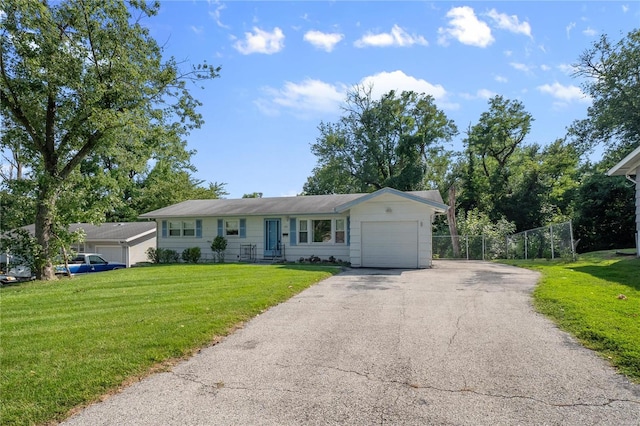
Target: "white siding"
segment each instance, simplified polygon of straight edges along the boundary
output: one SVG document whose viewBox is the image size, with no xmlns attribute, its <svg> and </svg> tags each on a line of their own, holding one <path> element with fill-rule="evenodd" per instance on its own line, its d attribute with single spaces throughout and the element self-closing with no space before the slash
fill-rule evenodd
<svg viewBox="0 0 640 426">
<path fill-rule="evenodd" d="M 351 210 L 351 240 L 350 253 L 351 265 L 355 267 L 362 267 L 362 250 L 361 245 L 363 240 L 362 229 L 362 222 L 402 222 L 413 221 L 417 223 L 418 268 L 426 268 L 431 266 L 432 256 L 431 229 L 435 209 L 427 205 L 390 194 L 384 194 L 371 200 L 355 205 Z"/>
<path fill-rule="evenodd" d="M 265 219 L 281 219 L 281 242 L 284 247 L 283 254 L 288 261 L 296 261 L 301 257 L 306 258 L 317 256 L 324 260 L 332 256 L 343 261 L 349 261 L 349 248 L 346 244 L 319 243 L 290 245 L 290 216 L 284 216 L 270 215 L 265 216 L 230 217 L 222 218 L 185 218 L 184 220 L 202 219 L 202 238 L 190 237 L 162 237 L 162 220 L 158 220 L 158 247 L 175 250 L 180 253 L 185 249 L 191 247 L 200 247 L 203 261 L 211 261 L 215 258 L 210 246 L 218 231 L 217 224 L 218 219 L 246 219 L 246 237 L 234 236 L 224 236 L 227 240 L 227 248 L 225 252 L 225 261 L 230 262 L 240 260 L 240 245 L 255 244 L 257 260 L 264 259 L 265 239 Z M 324 219 L 328 216 L 304 216 L 309 219 Z M 346 220 L 347 214 L 331 216 L 331 218 L 342 218 Z"/>
</svg>

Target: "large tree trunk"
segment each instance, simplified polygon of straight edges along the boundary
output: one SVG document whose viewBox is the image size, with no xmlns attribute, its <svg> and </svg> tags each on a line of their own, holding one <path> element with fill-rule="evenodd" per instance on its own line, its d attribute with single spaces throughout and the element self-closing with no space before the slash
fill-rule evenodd
<svg viewBox="0 0 640 426">
<path fill-rule="evenodd" d="M 39 245 L 40 252 L 36 262 L 36 278 L 43 280 L 52 280 L 56 278 L 54 268 L 51 259 L 55 256 L 54 249 L 56 244 L 52 244 L 53 240 L 53 228 L 55 207 L 55 203 L 57 192 L 49 185 L 45 184 L 40 189 L 36 209 L 35 234 L 36 239 Z"/>
<path fill-rule="evenodd" d="M 456 201 L 455 186 L 452 185 L 449 189 L 449 209 L 447 210 L 447 214 L 448 224 L 450 232 L 452 242 L 453 252 L 455 258 L 460 258 L 460 248 L 455 215 L 455 207 Z"/>
</svg>

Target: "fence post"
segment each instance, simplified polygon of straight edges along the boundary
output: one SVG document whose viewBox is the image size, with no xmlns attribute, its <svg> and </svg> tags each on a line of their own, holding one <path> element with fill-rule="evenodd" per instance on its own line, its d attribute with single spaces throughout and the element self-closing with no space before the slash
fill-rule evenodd
<svg viewBox="0 0 640 426">
<path fill-rule="evenodd" d="M 465 236 L 466 244 L 466 260 L 469 260 L 469 246 L 468 235 Z"/>
<path fill-rule="evenodd" d="M 524 250 L 525 260 L 528 260 L 528 238 L 527 231 L 524 231 Z"/>
<path fill-rule="evenodd" d="M 549 226 L 550 230 L 551 248 L 551 255 L 552 259 L 555 259 L 554 252 L 554 242 L 553 229 L 553 225 L 551 225 Z"/>
<path fill-rule="evenodd" d="M 482 259 L 484 262 L 485 258 L 485 236 L 486 235 L 482 234 Z"/>
<path fill-rule="evenodd" d="M 569 222 L 570 238 L 571 247 L 572 259 L 574 262 L 576 259 L 575 248 L 573 236 L 572 221 L 570 220 Z"/>
</svg>

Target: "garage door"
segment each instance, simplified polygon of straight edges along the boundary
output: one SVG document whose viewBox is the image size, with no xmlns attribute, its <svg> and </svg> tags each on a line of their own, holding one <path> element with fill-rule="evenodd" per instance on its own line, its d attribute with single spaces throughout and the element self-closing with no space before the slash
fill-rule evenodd
<svg viewBox="0 0 640 426">
<path fill-rule="evenodd" d="M 418 222 L 410 221 L 403 221 L 401 222 L 362 222 L 362 243 L 361 250 L 363 267 L 400 268 L 418 268 Z"/>
<path fill-rule="evenodd" d="M 96 246 L 96 252 L 102 255 L 103 258 L 108 261 L 113 262 L 125 263 L 125 259 L 123 257 L 123 248 L 120 246 Z"/>
</svg>

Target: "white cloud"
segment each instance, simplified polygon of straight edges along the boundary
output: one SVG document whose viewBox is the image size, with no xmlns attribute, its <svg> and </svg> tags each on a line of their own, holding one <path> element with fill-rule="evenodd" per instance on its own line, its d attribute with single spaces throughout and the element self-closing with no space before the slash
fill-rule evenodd
<svg viewBox="0 0 640 426">
<path fill-rule="evenodd" d="M 592 37 L 597 35 L 598 34 L 597 30 L 594 29 L 590 27 L 587 27 L 587 29 L 583 30 L 582 33 L 587 36 Z"/>
<path fill-rule="evenodd" d="M 509 80 L 505 77 L 501 75 L 496 75 L 494 78 L 495 81 L 501 83 L 507 83 L 508 81 Z"/>
<path fill-rule="evenodd" d="M 197 35 L 203 34 L 204 30 L 205 29 L 201 26 L 199 26 L 197 27 L 192 25 L 190 28 L 194 33 L 199 34 Z"/>
<path fill-rule="evenodd" d="M 319 80 L 311 79 L 306 79 L 300 83 L 286 82 L 282 88 L 276 89 L 269 87 L 262 89 L 269 99 L 262 98 L 255 101 L 255 103 L 261 111 L 267 115 L 278 115 L 283 108 L 302 118 L 307 118 L 312 115 L 319 113 L 335 113 L 339 111 L 339 106 L 346 99 L 347 87 L 341 84 L 334 85 Z"/>
<path fill-rule="evenodd" d="M 450 19 L 449 26 L 445 28 L 441 27 L 438 30 L 439 36 L 438 43 L 442 45 L 447 45 L 449 39 L 453 38 L 464 44 L 483 48 L 489 46 L 494 40 L 489 26 L 483 21 L 479 20 L 476 16 L 474 10 L 470 7 L 464 6 L 462 7 L 454 7 L 447 12 L 446 17 Z"/>
<path fill-rule="evenodd" d="M 591 102 L 591 98 L 587 95 L 583 93 L 579 87 L 572 85 L 565 86 L 557 82 L 551 84 L 547 84 L 537 87 L 537 90 L 543 93 L 550 95 L 557 100 L 565 104 L 573 102 L 578 102 L 587 103 Z"/>
<path fill-rule="evenodd" d="M 334 49 L 335 45 L 339 43 L 344 37 L 344 35 L 339 33 L 325 33 L 318 31 L 309 31 L 303 35 L 304 40 L 310 43 L 315 47 L 319 49 L 325 50 L 326 52 L 330 52 Z"/>
<path fill-rule="evenodd" d="M 515 15 L 509 15 L 502 13 L 498 13 L 495 9 L 491 9 L 487 14 L 496 24 L 498 28 L 503 29 L 518 34 L 522 34 L 531 37 L 531 25 L 527 22 L 520 22 L 518 17 Z"/>
<path fill-rule="evenodd" d="M 460 96 L 465 99 L 469 100 L 482 99 L 487 100 L 492 98 L 498 94 L 488 89 L 480 89 L 474 94 L 462 93 Z"/>
<path fill-rule="evenodd" d="M 437 100 L 445 100 L 447 93 L 443 86 L 431 84 L 425 80 L 406 75 L 403 71 L 398 70 L 390 72 L 381 72 L 377 74 L 365 77 L 360 81 L 360 85 L 366 87 L 373 86 L 372 95 L 375 99 L 392 90 L 397 92 L 408 91 L 413 91 L 417 93 L 424 93 L 432 96 Z"/>
<path fill-rule="evenodd" d="M 221 13 L 226 7 L 227 6 L 218 2 L 220 1 L 215 1 L 214 4 L 216 5 L 216 9 L 214 11 L 210 11 L 209 14 L 215 21 L 218 26 L 222 28 L 228 29 L 231 27 L 221 22 Z"/>
<path fill-rule="evenodd" d="M 265 31 L 257 27 L 253 27 L 253 32 L 245 32 L 245 41 L 238 40 L 233 45 L 236 50 L 245 55 L 256 53 L 271 54 L 281 51 L 284 47 L 284 39 L 285 37 L 281 29 L 277 27 L 271 32 Z"/>
<path fill-rule="evenodd" d="M 575 28 L 576 24 L 575 22 L 572 22 L 568 24 L 565 29 L 566 31 L 567 37 L 569 40 L 571 31 Z"/>
<path fill-rule="evenodd" d="M 510 66 L 519 71 L 527 72 L 527 73 L 532 71 L 533 67 L 530 66 L 522 63 L 512 62 L 511 61 Z"/>
<path fill-rule="evenodd" d="M 576 67 L 570 64 L 561 64 L 556 67 L 560 70 L 560 71 L 568 75 L 572 75 L 576 70 Z"/>
<path fill-rule="evenodd" d="M 622 5 L 622 9 L 623 13 L 627 13 L 629 10 L 629 6 L 627 5 Z"/>
<path fill-rule="evenodd" d="M 390 33 L 382 33 L 374 34 L 370 32 L 366 34 L 354 43 L 355 46 L 359 48 L 368 47 L 387 47 L 391 46 L 400 47 L 407 47 L 415 44 L 422 45 L 428 45 L 427 41 L 423 36 L 417 35 L 412 35 L 408 33 L 403 29 L 397 25 L 394 25 Z"/>
<path fill-rule="evenodd" d="M 540 67 L 542 71 L 550 71 L 551 69 L 551 67 L 545 64 L 542 64 Z"/>
</svg>

